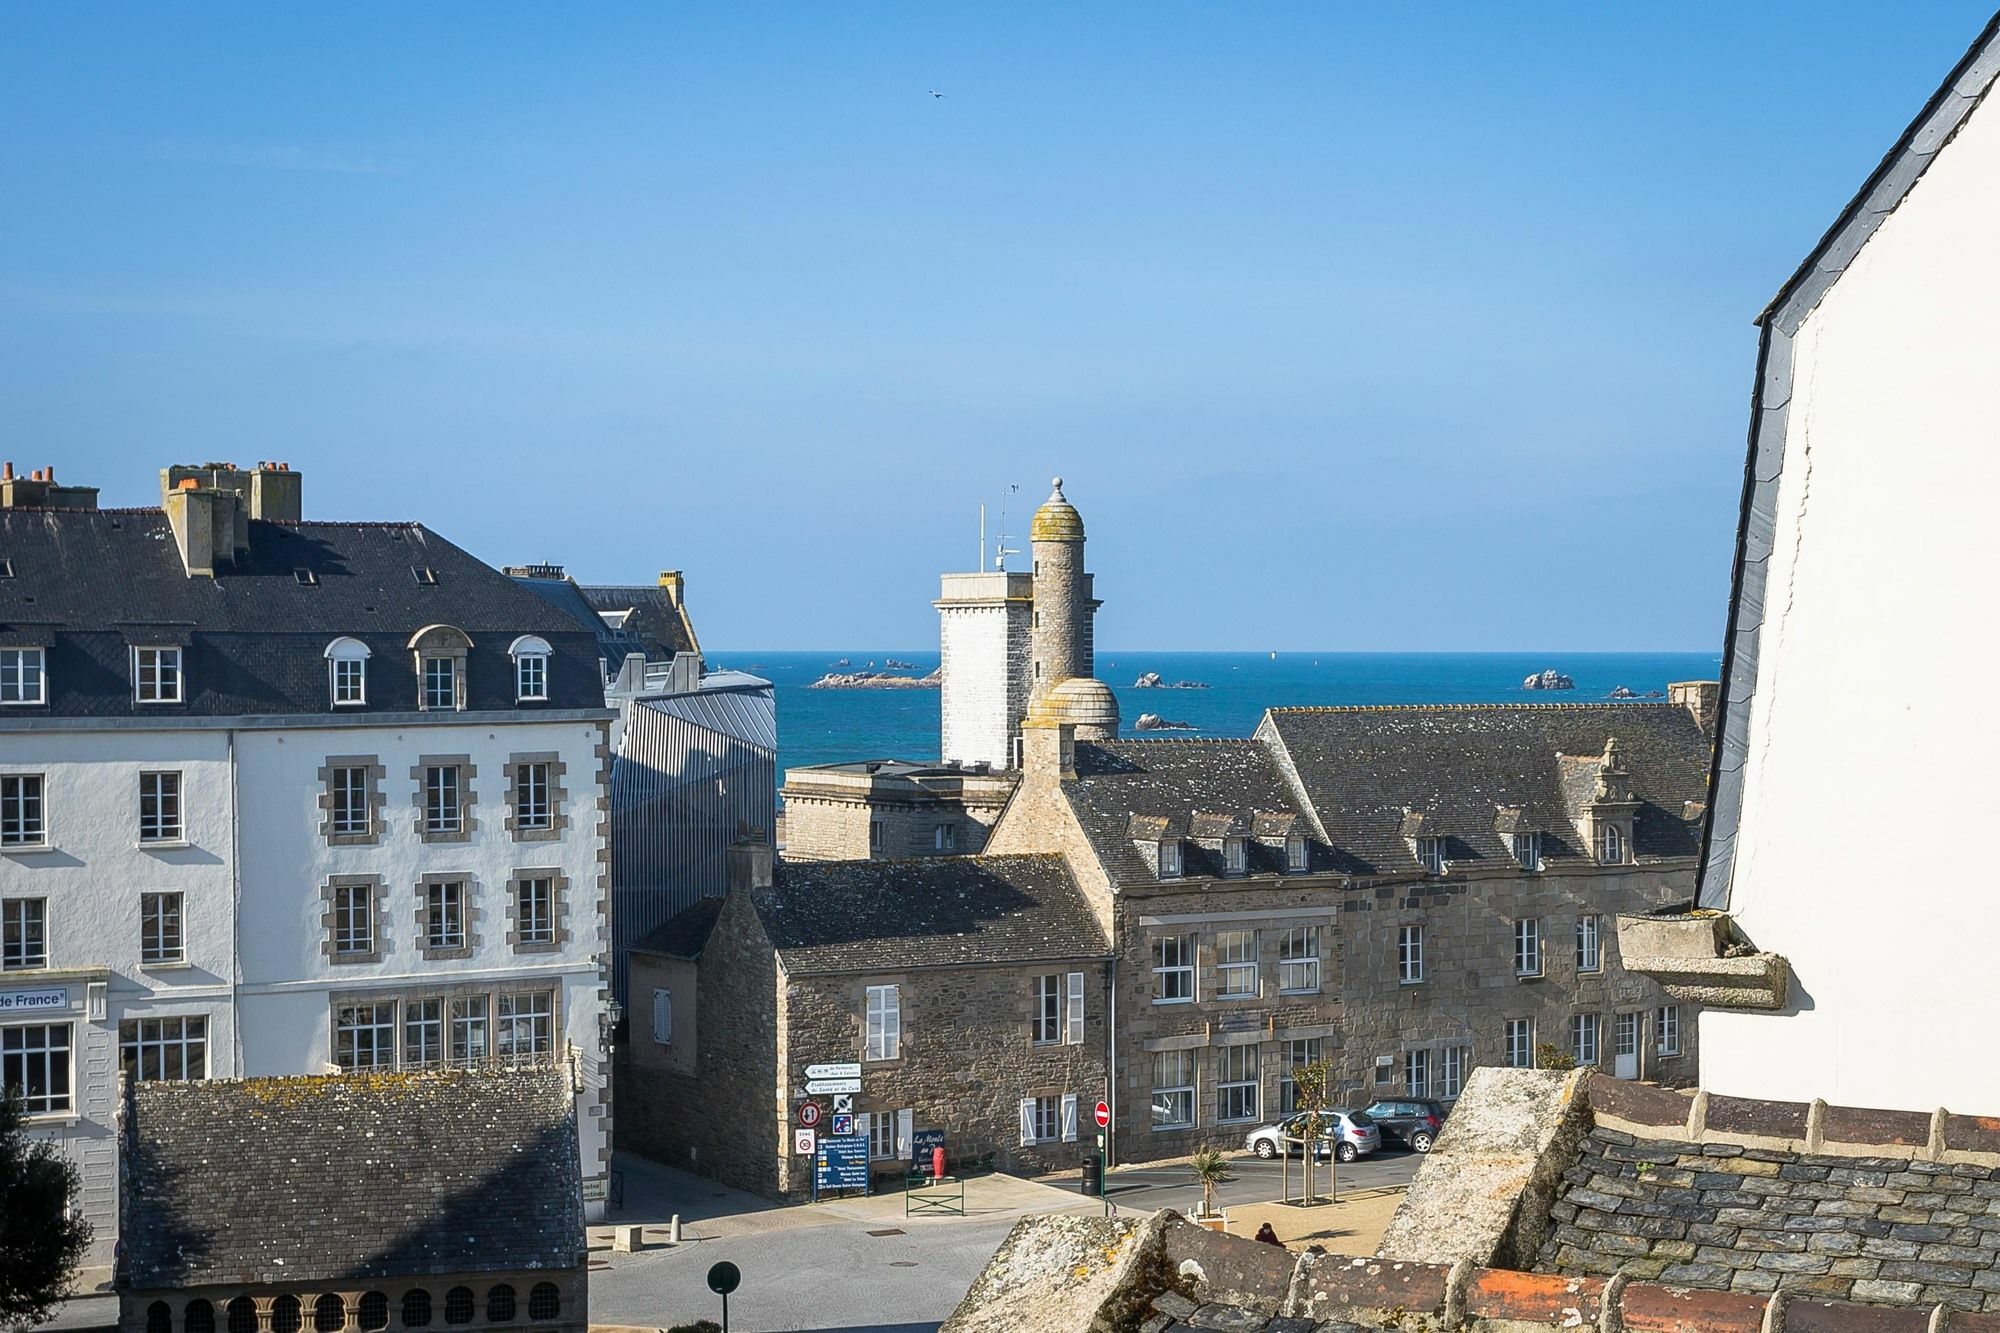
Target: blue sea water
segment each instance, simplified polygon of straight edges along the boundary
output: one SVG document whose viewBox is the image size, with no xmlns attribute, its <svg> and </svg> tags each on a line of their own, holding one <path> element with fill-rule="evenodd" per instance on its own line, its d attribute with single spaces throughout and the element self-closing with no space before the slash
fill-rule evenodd
<svg viewBox="0 0 2000 1333">
<path fill-rule="evenodd" d="M 1678 680 L 1718 679 L 1720 653 L 1277 653 L 1099 651 L 1096 674 L 1115 688 L 1127 733 L 1143 711 L 1196 725 L 1195 735 L 1233 737 L 1250 735 L 1265 709 L 1272 706 L 1497 702 L 1579 702 L 1600 700 L 1620 685 L 1643 694 Z M 780 743 L 779 768 L 875 758 L 937 759 L 940 739 L 939 694 L 936 690 L 811 690 L 810 683 L 831 670 L 884 669 L 889 658 L 915 663 L 910 674 L 925 675 L 938 666 L 938 651 L 710 652 L 710 665 L 745 670 L 775 682 Z M 1520 688 L 1525 676 L 1551 667 L 1574 678 L 1576 689 L 1552 694 Z M 1148 671 L 1171 681 L 1202 681 L 1208 689 L 1134 689 L 1133 682 Z"/>
</svg>

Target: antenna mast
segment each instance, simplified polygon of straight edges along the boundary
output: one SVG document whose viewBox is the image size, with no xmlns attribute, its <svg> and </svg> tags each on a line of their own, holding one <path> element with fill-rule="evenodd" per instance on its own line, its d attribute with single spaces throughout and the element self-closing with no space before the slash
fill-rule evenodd
<svg viewBox="0 0 2000 1333">
<path fill-rule="evenodd" d="M 1021 553 L 1017 548 L 1009 548 L 1006 544 L 1008 539 L 1006 533 L 1006 506 L 1003 498 L 1000 514 L 999 530 L 996 536 L 994 569 L 1003 572 L 1006 568 L 1006 558 L 1011 555 Z M 1018 485 L 1009 484 L 1006 492 L 1010 495 L 1018 491 Z M 982 530 L 982 548 L 983 546 L 983 528 Z"/>
</svg>

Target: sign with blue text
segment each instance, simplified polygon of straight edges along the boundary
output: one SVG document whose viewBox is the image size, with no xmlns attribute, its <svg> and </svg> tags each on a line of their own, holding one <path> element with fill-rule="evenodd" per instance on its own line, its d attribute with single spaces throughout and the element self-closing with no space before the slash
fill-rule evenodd
<svg viewBox="0 0 2000 1333">
<path fill-rule="evenodd" d="M 869 1141 L 863 1136 L 827 1137 L 821 1140 L 817 1168 L 817 1184 L 820 1189 L 866 1189 L 869 1184 Z"/>
<path fill-rule="evenodd" d="M 58 986 L 26 990 L 0 991 L 0 1012 L 51 1012 L 67 1010 L 70 1006 L 69 992 L 66 987 Z"/>
<path fill-rule="evenodd" d="M 944 1146 L 945 1136 L 943 1129 L 921 1128 L 912 1131 L 912 1165 L 920 1169 L 928 1170 L 932 1163 L 933 1149 Z"/>
</svg>

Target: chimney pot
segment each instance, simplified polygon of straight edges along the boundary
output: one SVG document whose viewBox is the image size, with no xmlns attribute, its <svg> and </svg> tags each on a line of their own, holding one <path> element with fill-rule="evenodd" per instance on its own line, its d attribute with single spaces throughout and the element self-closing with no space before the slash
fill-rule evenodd
<svg viewBox="0 0 2000 1333">
<path fill-rule="evenodd" d="M 0 480 L 14 480 L 14 466 L 11 461 L 4 462 L 4 470 L 0 472 Z"/>
<path fill-rule="evenodd" d="M 199 478 L 189 477 L 181 480 L 178 484 L 178 489 L 183 490 L 196 490 L 200 488 Z"/>
<path fill-rule="evenodd" d="M 54 482 L 55 478 L 54 467 L 51 465 L 45 469 L 45 479 L 50 482 Z"/>
</svg>

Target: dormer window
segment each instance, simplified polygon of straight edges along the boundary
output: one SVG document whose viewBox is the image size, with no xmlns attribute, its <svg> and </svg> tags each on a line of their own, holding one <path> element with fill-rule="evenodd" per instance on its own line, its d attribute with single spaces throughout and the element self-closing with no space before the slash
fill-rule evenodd
<svg viewBox="0 0 2000 1333">
<path fill-rule="evenodd" d="M 178 703 L 182 701 L 182 650 L 178 647 L 136 647 L 132 650 L 134 694 L 137 703 Z"/>
<path fill-rule="evenodd" d="M 1183 873 L 1183 862 L 1182 847 L 1179 840 L 1164 840 L 1159 844 L 1158 857 L 1158 873 L 1160 879 L 1172 879 L 1181 877 Z"/>
<path fill-rule="evenodd" d="M 1247 840 L 1239 837 L 1228 837 L 1223 840 L 1224 868 L 1226 875 L 1237 876 L 1245 874 L 1247 870 Z"/>
<path fill-rule="evenodd" d="M 458 711 L 466 707 L 466 687 L 465 672 L 471 644 L 469 637 L 455 627 L 444 625 L 431 625 L 412 636 L 409 646 L 416 656 L 419 688 L 418 707 L 426 711 Z"/>
<path fill-rule="evenodd" d="M 1539 870 L 1541 861 L 1541 836 L 1539 832 L 1518 832 L 1511 835 L 1511 853 L 1518 865 L 1525 870 L 1532 871 Z"/>
<path fill-rule="evenodd" d="M 1418 860 L 1425 871 L 1431 874 L 1444 874 L 1446 869 L 1444 839 L 1439 836 L 1418 837 L 1416 852 Z"/>
<path fill-rule="evenodd" d="M 44 649 L 37 647 L 0 648 L 0 705 L 38 705 L 46 703 Z"/>
<path fill-rule="evenodd" d="M 425 657 L 423 661 L 423 696 L 422 707 L 427 710 L 451 710 L 456 708 L 456 660 L 448 657 Z"/>
<path fill-rule="evenodd" d="M 1598 858 L 1601 863 L 1609 865 L 1624 864 L 1626 857 L 1626 840 L 1620 827 L 1614 824 L 1605 824 L 1598 831 Z"/>
<path fill-rule="evenodd" d="M 333 641 L 324 652 L 329 663 L 331 704 L 334 708 L 359 706 L 366 704 L 366 685 L 367 663 L 371 653 L 367 645 L 352 637 L 343 637 Z"/>
<path fill-rule="evenodd" d="M 548 699 L 548 665 L 552 650 L 545 640 L 533 636 L 524 636 L 515 640 L 509 651 L 515 665 L 517 702 L 544 701 Z"/>
<path fill-rule="evenodd" d="M 1289 872 L 1302 872 L 1308 869 L 1308 849 L 1304 837 L 1290 836 L 1285 840 L 1286 865 Z"/>
</svg>

